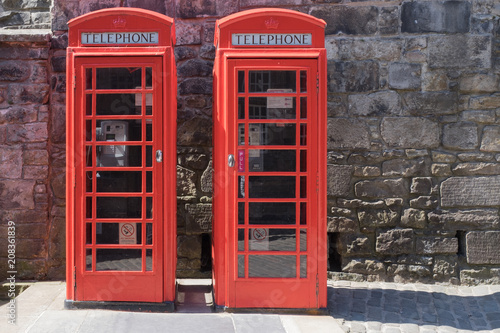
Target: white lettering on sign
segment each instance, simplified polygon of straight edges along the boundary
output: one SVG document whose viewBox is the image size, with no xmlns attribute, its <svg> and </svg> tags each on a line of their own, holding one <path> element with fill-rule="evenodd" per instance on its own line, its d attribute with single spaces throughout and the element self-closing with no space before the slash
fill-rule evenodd
<svg viewBox="0 0 500 333">
<path fill-rule="evenodd" d="M 158 44 L 159 40 L 159 32 L 114 32 L 92 33 L 85 33 L 85 32 L 81 34 L 81 44 L 85 45 L 90 44 Z"/>
<path fill-rule="evenodd" d="M 312 34 L 307 34 L 232 34 L 232 45 L 243 46 L 272 45 L 312 45 Z"/>
</svg>

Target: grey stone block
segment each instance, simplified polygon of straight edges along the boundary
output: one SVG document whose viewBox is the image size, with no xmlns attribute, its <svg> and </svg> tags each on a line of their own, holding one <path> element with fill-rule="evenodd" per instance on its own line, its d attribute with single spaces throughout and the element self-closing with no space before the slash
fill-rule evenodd
<svg viewBox="0 0 500 333">
<path fill-rule="evenodd" d="M 500 152 L 500 126 L 486 126 L 483 130 L 483 132 L 480 149 L 481 151 L 494 152 Z"/>
<path fill-rule="evenodd" d="M 500 264 L 500 251 L 498 251 L 498 246 L 500 243 L 500 231 L 473 231 L 466 234 L 466 246 L 467 262 L 470 264 Z"/>
<path fill-rule="evenodd" d="M 456 254 L 458 250 L 458 238 L 440 237 L 424 237 L 416 239 L 416 254 Z"/>
<path fill-rule="evenodd" d="M 391 159 L 393 160 L 386 161 L 382 163 L 382 176 L 398 176 L 407 177 L 420 175 L 424 175 L 426 168 L 426 164 L 424 159 L 416 159 L 412 160 L 400 159 Z"/>
<path fill-rule="evenodd" d="M 492 176 L 488 177 L 452 177 L 442 182 L 441 187 L 441 205 L 444 207 L 453 207 L 482 206 L 480 207 L 496 206 L 500 205 L 500 176 Z"/>
<path fill-rule="evenodd" d="M 400 215 L 398 211 L 390 209 L 359 209 L 358 212 L 358 216 L 360 227 L 365 228 L 388 227 L 392 227 L 396 226 Z"/>
<path fill-rule="evenodd" d="M 349 195 L 351 186 L 350 187 L 350 183 L 354 167 L 347 165 L 327 165 L 327 178 L 328 182 L 327 189 L 327 194 L 331 196 L 345 196 Z"/>
<path fill-rule="evenodd" d="M 405 209 L 401 217 L 401 226 L 409 228 L 415 228 L 420 229 L 425 228 L 427 221 L 425 211 L 417 209 L 411 208 L 407 209 Z"/>
<path fill-rule="evenodd" d="M 341 33 L 351 35 L 366 35 L 375 34 L 377 30 L 377 25 L 379 8 L 374 6 L 327 6 L 323 7 L 314 7 L 310 10 L 309 14 L 315 17 L 325 20 L 327 24 L 325 31 L 325 35 L 337 34 Z"/>
<path fill-rule="evenodd" d="M 378 253 L 394 255 L 403 254 L 408 254 L 413 253 L 413 248 L 414 242 L 412 229 L 393 229 L 385 232 L 381 232 L 377 235 L 376 242 L 376 250 Z"/>
<path fill-rule="evenodd" d="M 479 141 L 478 134 L 478 127 L 474 123 L 464 122 L 459 123 L 453 123 L 444 125 L 443 130 L 443 146 L 450 149 L 465 150 L 475 149 L 478 145 Z"/>
<path fill-rule="evenodd" d="M 355 184 L 355 193 L 357 197 L 370 198 L 383 198 L 399 196 L 406 196 L 409 192 L 407 184 L 403 178 L 396 178 L 398 179 L 372 180 L 361 181 Z"/>
<path fill-rule="evenodd" d="M 464 68 L 468 67 L 475 68 L 491 68 L 491 61 L 492 41 L 490 36 L 447 35 L 429 36 L 428 48 L 429 50 L 429 66 L 432 68 Z"/>
<path fill-rule="evenodd" d="M 369 132 L 367 127 L 364 123 L 354 119 L 336 118 L 334 119 L 328 119 L 327 145 L 329 149 L 344 148 L 351 149 L 362 148 L 366 149 L 370 148 Z"/>
<path fill-rule="evenodd" d="M 443 115 L 456 113 L 458 109 L 458 95 L 453 92 L 410 92 L 402 94 L 403 103 L 406 111 L 412 115 Z"/>
<path fill-rule="evenodd" d="M 370 94 L 362 94 L 350 95 L 348 96 L 349 108 L 349 114 L 356 116 L 371 116 L 369 117 L 380 116 L 401 115 L 402 111 L 401 106 L 401 101 L 398 93 L 388 90 L 386 91 L 382 91 Z"/>
<path fill-rule="evenodd" d="M 367 61 L 348 61 L 344 62 L 340 61 L 328 61 L 328 91 L 333 93 L 344 92 L 368 92 L 376 90 L 379 88 L 379 68 L 378 63 L 369 60 Z"/>
<path fill-rule="evenodd" d="M 447 1 L 441 2 L 433 1 L 431 2 L 409 2 L 403 3 L 401 10 L 402 32 L 415 33 L 435 32 L 450 33 L 461 33 L 468 32 L 470 28 L 469 24 L 471 13 L 471 4 L 467 1 Z"/>
<path fill-rule="evenodd" d="M 439 146 L 439 128 L 437 123 L 425 118 L 413 117 L 404 117 L 400 118 L 392 117 L 387 117 L 382 120 L 381 127 L 381 134 L 383 139 L 389 147 L 409 148 L 413 148 L 417 149 L 422 148 L 433 148 Z"/>
<path fill-rule="evenodd" d="M 488 229 L 496 229 L 500 223 L 500 219 L 497 209 L 465 209 L 463 210 L 444 210 L 429 212 L 428 215 L 429 222 L 438 224 L 443 228 L 450 230 L 465 229 L 477 229 L 481 230 Z"/>
<path fill-rule="evenodd" d="M 394 63 L 389 66 L 389 87 L 395 89 L 404 89 L 406 90 L 419 89 L 421 85 L 421 64 L 398 63 Z"/>
</svg>

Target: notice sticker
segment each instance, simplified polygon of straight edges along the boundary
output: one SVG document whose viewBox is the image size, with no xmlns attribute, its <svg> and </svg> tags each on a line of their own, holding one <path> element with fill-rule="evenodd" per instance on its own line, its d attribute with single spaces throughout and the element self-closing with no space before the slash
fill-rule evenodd
<svg viewBox="0 0 500 333">
<path fill-rule="evenodd" d="M 245 172 L 245 150 L 240 149 L 239 151 L 238 149 L 238 172 Z"/>
<path fill-rule="evenodd" d="M 269 97 L 267 97 L 267 108 L 270 109 L 284 109 L 293 108 L 293 97 L 283 96 L 276 97 L 272 96 Z M 293 89 L 268 89 L 267 92 L 276 93 L 291 93 Z"/>
<path fill-rule="evenodd" d="M 136 229 L 136 223 L 119 223 L 119 244 L 136 244 L 137 242 Z"/>
</svg>

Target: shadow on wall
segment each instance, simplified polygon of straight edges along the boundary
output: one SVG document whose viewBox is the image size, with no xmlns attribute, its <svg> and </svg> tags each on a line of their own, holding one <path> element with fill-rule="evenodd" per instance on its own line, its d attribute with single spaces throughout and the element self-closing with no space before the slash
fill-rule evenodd
<svg viewBox="0 0 500 333">
<path fill-rule="evenodd" d="M 352 332 L 362 328 L 356 326 L 363 325 L 368 331 L 372 329 L 381 332 L 383 324 L 408 325 L 408 330 L 412 325 L 438 327 L 445 326 L 454 328 L 459 330 L 488 331 L 495 329 L 500 329 L 500 292 L 479 296 L 467 295 L 451 295 L 443 292 L 429 291 L 411 291 L 407 290 L 328 287 L 328 307 L 330 315 L 338 320 L 344 320 L 343 325 L 349 327 Z M 432 286 L 432 289 L 439 289 L 441 286 Z"/>
</svg>

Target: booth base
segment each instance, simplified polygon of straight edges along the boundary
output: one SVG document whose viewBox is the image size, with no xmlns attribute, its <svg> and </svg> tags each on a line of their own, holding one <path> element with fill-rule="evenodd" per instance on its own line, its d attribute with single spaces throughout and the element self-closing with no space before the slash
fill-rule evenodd
<svg viewBox="0 0 500 333">
<path fill-rule="evenodd" d="M 242 313 L 265 314 L 270 314 L 293 315 L 308 315 L 329 316 L 328 308 L 311 309 L 307 308 L 231 308 L 223 306 L 214 305 L 214 311 L 218 313 Z"/>
<path fill-rule="evenodd" d="M 175 310 L 175 306 L 174 302 L 153 303 L 143 302 L 119 302 L 97 301 L 81 301 L 65 300 L 64 305 L 65 309 L 92 309 L 111 310 L 122 311 L 145 312 L 159 312 L 157 313 L 174 312 Z"/>
</svg>

